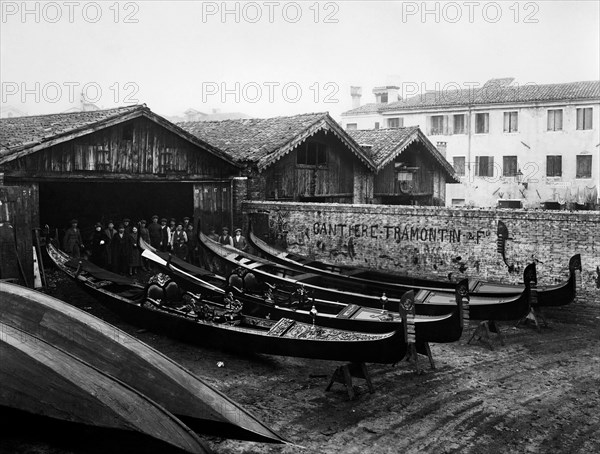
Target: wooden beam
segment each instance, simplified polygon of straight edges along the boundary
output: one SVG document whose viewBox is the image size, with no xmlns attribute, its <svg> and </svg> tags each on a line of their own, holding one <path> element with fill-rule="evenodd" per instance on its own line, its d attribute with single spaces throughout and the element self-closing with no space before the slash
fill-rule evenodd
<svg viewBox="0 0 600 454">
<path fill-rule="evenodd" d="M 110 181 L 117 182 L 176 182 L 187 183 L 210 182 L 223 182 L 230 181 L 231 178 L 216 178 L 210 175 L 170 174 L 159 175 L 155 174 L 121 174 L 102 172 L 74 173 L 75 172 L 46 174 L 38 173 L 29 173 L 26 171 L 16 171 L 5 174 L 6 182 L 14 183 L 25 182 L 102 182 Z"/>
</svg>

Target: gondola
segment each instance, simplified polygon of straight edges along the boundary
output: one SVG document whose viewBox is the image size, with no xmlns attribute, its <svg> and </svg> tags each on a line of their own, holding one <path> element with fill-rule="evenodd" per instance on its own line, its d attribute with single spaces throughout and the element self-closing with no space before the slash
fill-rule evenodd
<svg viewBox="0 0 600 454">
<path fill-rule="evenodd" d="M 225 279 L 220 276 L 217 284 L 208 281 L 214 274 L 208 273 L 202 278 L 203 270 L 186 263 L 185 269 L 168 254 L 154 251 L 149 245 L 142 243 L 143 256 L 159 266 L 181 286 L 210 298 L 222 298 L 231 290 L 239 300 L 243 302 L 245 314 L 275 320 L 287 318 L 306 323 L 312 323 L 311 308 L 315 308 L 318 314 L 315 322 L 320 326 L 353 331 L 376 333 L 382 333 L 403 329 L 402 318 L 396 305 L 394 312 L 390 304 L 385 308 L 371 308 L 337 302 L 326 301 L 313 298 L 301 290 L 293 293 L 283 291 L 270 287 L 265 288 L 255 283 L 248 283 L 252 279 L 247 273 L 239 278 L 239 284 L 222 283 Z M 456 302 L 453 306 L 449 306 L 447 314 L 432 316 L 417 315 L 415 322 L 417 339 L 423 342 L 445 343 L 458 341 L 462 334 L 462 312 Z M 467 288 L 469 282 L 465 280 L 457 284 L 457 288 Z M 415 298 L 417 300 L 421 297 L 418 293 Z"/>
<path fill-rule="evenodd" d="M 193 432 L 169 412 L 133 388 L 63 350 L 26 331 L 4 323 L 0 323 L 0 406 L 58 420 L 101 428 L 129 431 L 148 436 L 190 453 L 206 453 L 211 452 Z"/>
<path fill-rule="evenodd" d="M 116 276 L 111 280 L 112 273 L 103 270 L 99 271 L 87 261 L 75 260 L 51 246 L 48 251 L 57 266 L 74 279 L 85 290 L 100 300 L 103 304 L 129 322 L 194 344 L 245 353 L 258 353 L 319 359 L 373 363 L 396 363 L 404 357 L 407 350 L 403 331 L 384 333 L 364 333 L 340 330 L 307 324 L 288 319 L 271 320 L 241 315 L 237 312 L 228 309 L 226 300 L 221 303 L 193 297 L 186 300 L 173 301 L 166 290 L 173 287 L 164 282 L 165 293 L 163 298 L 151 298 L 140 284 L 125 284 L 122 276 Z"/>
<path fill-rule="evenodd" d="M 441 281 L 412 277 L 381 271 L 341 265 L 334 265 L 308 259 L 299 255 L 282 251 L 268 244 L 259 238 L 250 229 L 249 238 L 250 244 L 269 260 L 288 267 L 308 273 L 324 274 L 333 277 L 342 278 L 390 290 L 400 287 L 402 289 L 408 286 L 423 288 L 438 289 L 442 291 L 452 291 L 453 282 Z M 559 284 L 542 286 L 537 287 L 538 297 L 538 306 L 561 306 L 571 303 L 576 295 L 576 276 L 575 271 L 581 271 L 581 261 L 580 254 L 575 254 L 569 261 L 569 277 L 567 281 Z M 507 284 L 490 282 L 479 280 L 470 280 L 469 294 L 484 296 L 500 295 L 505 296 L 520 294 L 524 288 L 524 284 Z"/>
<path fill-rule="evenodd" d="M 287 441 L 250 414 L 239 405 L 166 356 L 114 326 L 55 298 L 14 284 L 0 283 L 0 321 L 30 332 L 82 359 L 97 368 L 127 383 L 156 401 L 183 420 L 198 433 L 263 442 L 283 443 Z M 132 283 L 130 279 L 110 273 L 104 275 L 95 267 L 102 278 L 112 278 L 111 285 L 122 288 L 130 297 L 143 292 L 143 288 Z M 52 244 L 47 247 L 51 259 L 75 279 L 74 269 L 66 267 L 68 256 L 57 250 Z"/>
<path fill-rule="evenodd" d="M 313 273 L 326 276 L 338 282 L 348 281 L 369 287 L 393 292 L 397 289 L 403 290 L 407 287 L 424 288 L 441 291 L 454 291 L 455 282 L 435 280 L 401 275 L 383 271 L 342 265 L 334 265 L 309 259 L 300 255 L 280 250 L 268 244 L 256 236 L 250 227 L 248 238 L 250 244 L 262 255 L 268 260 L 305 273 Z M 569 304 L 576 298 L 576 276 L 575 271 L 581 271 L 581 258 L 579 253 L 569 259 L 569 277 L 565 282 L 554 285 L 541 286 L 537 287 L 538 299 L 537 304 L 541 306 L 561 306 Z M 508 296 L 521 294 L 525 288 L 524 284 L 508 284 L 491 282 L 475 279 L 470 279 L 469 293 L 474 296 Z"/>
<path fill-rule="evenodd" d="M 237 250 L 231 247 L 219 244 L 200 232 L 199 238 L 202 245 L 206 250 L 226 263 L 233 269 L 240 267 L 252 272 L 258 279 L 284 289 L 293 289 L 301 284 L 318 298 L 330 301 L 337 301 L 367 307 L 381 307 L 381 295 L 376 294 L 381 291 L 376 287 L 339 284 L 314 273 L 303 273 L 288 267 L 282 266 Z M 470 298 L 470 318 L 474 320 L 493 320 L 497 321 L 518 320 L 529 312 L 530 283 L 535 279 L 535 264 L 529 264 L 524 271 L 525 289 L 517 296 L 479 296 L 475 295 Z M 417 291 L 415 305 L 417 314 L 426 315 L 439 315 L 448 313 L 454 304 L 454 294 L 434 289 L 406 289 Z M 398 297 L 386 295 L 389 304 L 394 307 L 400 302 Z M 368 287 L 370 293 L 359 293 L 364 287 Z"/>
</svg>

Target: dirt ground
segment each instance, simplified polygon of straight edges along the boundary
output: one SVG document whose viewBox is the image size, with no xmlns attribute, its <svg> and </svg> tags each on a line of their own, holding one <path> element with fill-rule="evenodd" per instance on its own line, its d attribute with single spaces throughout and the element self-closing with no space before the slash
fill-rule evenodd
<svg viewBox="0 0 600 454">
<path fill-rule="evenodd" d="M 241 404 L 298 446 L 283 446 L 215 439 L 208 439 L 209 445 L 219 454 L 248 453 L 408 453 L 600 453 L 600 301 L 591 304 L 575 303 L 569 306 L 545 311 L 550 326 L 539 333 L 532 327 L 501 324 L 505 347 L 495 338 L 493 352 L 480 342 L 466 343 L 470 330 L 455 344 L 431 345 L 436 368 L 418 376 L 407 362 L 395 366 L 368 365 L 375 390 L 371 395 L 362 379 L 357 382 L 358 399 L 349 401 L 344 385 L 336 384 L 330 392 L 324 392 L 331 374 L 339 363 L 259 355 L 244 357 L 181 343 L 124 323 L 65 278 L 52 272 L 50 293 L 116 325 L 173 358 Z M 99 452 L 94 446 L 75 446 L 28 435 L 4 434 L 0 441 L 0 452 L 59 454 Z M 111 446 L 109 452 L 120 452 L 121 446 Z M 426 358 L 421 357 L 421 364 L 426 366 Z M 142 452 L 155 452 L 151 447 Z M 221 360 L 225 367 L 216 366 Z"/>
</svg>

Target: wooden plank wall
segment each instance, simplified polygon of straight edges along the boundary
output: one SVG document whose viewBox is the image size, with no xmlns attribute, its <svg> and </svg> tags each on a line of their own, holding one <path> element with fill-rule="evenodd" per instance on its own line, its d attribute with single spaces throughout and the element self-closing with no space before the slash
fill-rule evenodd
<svg viewBox="0 0 600 454">
<path fill-rule="evenodd" d="M 91 177 L 99 177 L 117 174 L 122 178 L 132 179 L 140 175 L 148 175 L 165 174 L 184 177 L 194 176 L 204 178 L 224 178 L 238 173 L 235 168 L 218 157 L 183 139 L 167 129 L 144 117 L 140 117 L 49 148 L 11 162 L 3 167 L 8 177 L 14 172 L 36 175 L 56 174 L 63 177 L 70 173 L 89 175 Z M 171 166 L 167 170 L 161 165 L 169 155 Z"/>
<path fill-rule="evenodd" d="M 22 285 L 33 286 L 33 252 L 32 229 L 39 227 L 39 193 L 37 184 L 10 186 L 0 184 L 0 228 L 3 232 L 0 236 L 0 279 L 17 278 Z M 19 267 L 19 261 L 26 276 L 22 276 Z M 16 235 L 16 254 L 15 251 L 13 235 Z"/>
<path fill-rule="evenodd" d="M 208 230 L 212 225 L 220 235 L 222 226 L 228 226 L 231 230 L 232 226 L 232 203 L 231 184 L 228 180 L 227 182 L 206 182 L 194 184 L 194 219 L 197 224 L 204 233 L 208 233 Z"/>
<path fill-rule="evenodd" d="M 354 163 L 359 160 L 351 151 L 345 148 L 333 134 L 327 134 L 321 132 L 312 137 L 308 141 L 316 141 L 326 144 L 327 150 L 327 164 L 319 166 L 297 165 L 297 150 L 292 151 L 264 171 L 266 179 L 266 199 L 279 198 L 277 199 L 298 200 L 302 197 L 333 195 L 336 200 L 352 201 L 354 178 Z M 349 194 L 349 196 L 340 198 L 338 194 Z"/>
</svg>

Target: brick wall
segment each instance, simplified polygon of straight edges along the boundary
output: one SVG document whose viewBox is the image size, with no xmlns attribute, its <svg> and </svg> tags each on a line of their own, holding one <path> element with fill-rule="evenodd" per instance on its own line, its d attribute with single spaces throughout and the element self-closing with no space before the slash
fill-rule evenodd
<svg viewBox="0 0 600 454">
<path fill-rule="evenodd" d="M 267 225 L 275 238 L 277 231 L 287 231 L 288 250 L 324 261 L 393 270 L 399 273 L 442 278 L 470 276 L 512 282 L 522 281 L 522 272 L 527 264 L 536 259 L 540 285 L 564 281 L 568 275 L 568 259 L 577 252 L 582 256 L 582 291 L 579 298 L 596 304 L 600 299 L 596 267 L 600 265 L 600 213 L 530 210 L 470 209 L 401 206 L 244 202 L 245 215 L 264 218 L 257 225 Z M 506 262 L 498 251 L 498 230 L 499 220 L 508 228 L 508 236 L 504 246 Z"/>
</svg>

